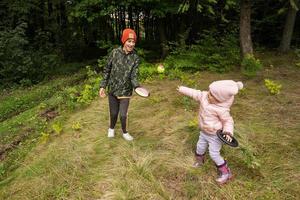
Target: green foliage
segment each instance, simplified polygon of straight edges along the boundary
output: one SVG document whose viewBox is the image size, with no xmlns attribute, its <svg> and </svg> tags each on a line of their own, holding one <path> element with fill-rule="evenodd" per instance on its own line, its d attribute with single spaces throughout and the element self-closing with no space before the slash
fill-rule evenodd
<svg viewBox="0 0 300 200">
<path fill-rule="evenodd" d="M 84 88 L 77 100 L 79 103 L 88 104 L 93 100 L 93 95 L 94 97 L 92 90 L 92 86 L 87 84 L 84 87 Z"/>
<path fill-rule="evenodd" d="M 31 58 L 29 52 L 25 50 L 26 45 L 30 42 L 25 38 L 25 29 L 27 28 L 27 24 L 24 23 L 11 30 L 0 31 L 0 80 L 1 84 L 5 84 L 20 81 L 29 71 L 33 67 L 33 63 Z"/>
<path fill-rule="evenodd" d="M 250 149 L 250 148 L 243 146 L 238 149 L 242 152 L 243 158 L 243 162 L 245 163 L 248 168 L 255 169 L 260 169 L 261 165 L 259 161 L 254 154 Z"/>
<path fill-rule="evenodd" d="M 145 62 L 142 62 L 139 67 L 139 80 L 143 81 L 144 80 L 149 80 L 153 78 L 157 75 L 157 71 L 156 70 L 155 65 Z"/>
<path fill-rule="evenodd" d="M 199 129 L 199 127 L 198 123 L 199 123 L 197 118 L 195 118 L 193 119 L 188 122 L 188 126 L 191 131 L 195 131 Z"/>
<path fill-rule="evenodd" d="M 5 97 L 0 105 L 0 121 L 2 121 L 19 113 L 34 106 L 39 102 L 51 96 L 58 89 L 55 85 L 53 86 L 45 85 L 47 86 L 42 86 L 31 90 L 31 91 L 26 94 L 21 94 L 10 96 Z"/>
<path fill-rule="evenodd" d="M 0 163 L 0 177 L 1 177 L 5 174 L 5 170 L 6 171 L 3 163 Z"/>
<path fill-rule="evenodd" d="M 172 80 L 178 79 L 182 80 L 183 75 L 184 77 L 184 71 L 183 73 L 180 69 L 176 68 L 174 69 L 172 69 L 168 70 L 168 78 Z"/>
<path fill-rule="evenodd" d="M 43 144 L 47 143 L 50 137 L 50 134 L 45 132 L 41 132 L 40 138 L 39 138 L 41 143 Z"/>
<path fill-rule="evenodd" d="M 81 129 L 82 129 L 82 124 L 79 122 L 73 122 L 72 126 L 70 127 L 74 130 L 77 131 Z"/>
<path fill-rule="evenodd" d="M 96 42 L 98 47 L 101 48 L 106 49 L 110 49 L 107 51 L 110 51 L 112 46 L 113 46 L 111 41 L 99 40 Z"/>
<path fill-rule="evenodd" d="M 257 73 L 261 68 L 262 70 L 262 65 L 260 61 L 260 60 L 255 58 L 254 55 L 248 54 L 243 58 L 241 65 L 242 71 L 242 72 L 245 76 L 250 77 L 248 78 L 254 77 L 258 74 Z"/>
<path fill-rule="evenodd" d="M 56 122 L 52 124 L 52 128 L 53 130 L 56 134 L 60 134 L 62 132 L 63 128 L 61 123 L 60 122 Z"/>
<path fill-rule="evenodd" d="M 22 23 L 14 29 L 7 29 L 4 31 L 0 31 L 0 83 L 4 85 L 8 85 L 14 83 L 20 83 L 25 86 L 31 85 L 32 83 L 36 83 L 42 80 L 46 75 L 50 73 L 52 69 L 57 67 L 59 62 L 59 58 L 55 54 L 51 54 L 48 52 L 48 48 L 34 50 L 29 47 L 30 43 L 26 36 L 27 23 Z"/>
<path fill-rule="evenodd" d="M 275 95 L 279 94 L 282 87 L 282 85 L 275 82 L 269 79 L 265 79 L 264 82 L 265 86 L 268 90 L 271 95 Z"/>
<path fill-rule="evenodd" d="M 187 111 L 191 111 L 193 108 L 194 103 L 192 99 L 190 97 L 184 96 L 182 98 L 182 102 L 181 102 L 184 107 L 185 110 Z"/>
<path fill-rule="evenodd" d="M 77 105 L 77 103 L 87 105 L 91 103 L 93 99 L 98 96 L 99 86 L 101 79 L 101 78 L 96 72 L 91 69 L 91 66 L 86 66 L 87 72 L 87 78 L 84 83 L 86 83 L 82 86 L 75 86 L 67 88 L 64 92 L 64 97 L 66 100 L 67 104 L 70 109 L 74 109 Z"/>
<path fill-rule="evenodd" d="M 0 146 L 8 146 L 21 139 L 22 137 L 22 146 L 18 144 L 17 149 L 12 149 L 12 151 L 5 155 L 5 161 L 3 167 L 3 176 L 0 169 L 0 178 L 1 180 L 7 176 L 7 174 L 20 165 L 21 161 L 25 158 L 31 147 L 35 146 L 37 141 L 44 143 L 48 142 L 51 137 L 51 133 L 61 134 L 63 129 L 62 125 L 60 121 L 56 121 L 51 125 L 49 127 L 49 121 L 58 114 L 62 117 L 72 109 L 70 109 L 70 104 L 74 105 L 73 109 L 82 105 L 76 99 L 81 95 L 79 91 L 84 82 L 82 77 L 95 77 L 95 79 L 87 79 L 85 83 L 91 83 L 95 80 L 97 87 L 97 81 L 101 78 L 97 78 L 94 72 L 87 71 L 88 76 L 80 72 L 72 76 L 52 80 L 47 83 L 39 84 L 31 88 L 23 88 L 13 91 L 11 91 L 5 96 L 0 97 L 3 107 L 3 112 L 9 110 L 14 111 L 14 114 L 8 112 L 4 121 L 0 122 Z M 74 93 L 73 99 L 70 98 L 69 93 Z M 48 97 L 44 97 L 44 93 L 47 93 Z M 12 105 L 12 106 L 7 106 L 6 110 L 4 105 Z M 12 110 L 12 109 L 14 104 L 16 109 Z"/>
<path fill-rule="evenodd" d="M 39 103 L 50 97 L 58 91 L 63 90 L 66 86 L 74 84 L 74 83 L 83 79 L 83 74 L 78 73 L 80 74 L 76 75 L 62 79 L 48 82 L 48 84 L 43 84 L 37 85 L 28 89 L 26 93 L 24 93 L 24 88 L 16 90 L 9 95 L 1 98 L 0 111 L 0 121 L 2 121 L 17 114 L 22 112 L 35 106 Z"/>
<path fill-rule="evenodd" d="M 199 40 L 197 45 L 185 46 L 181 47 L 174 43 L 169 45 L 169 49 L 171 50 L 171 54 L 164 60 L 164 65 L 172 69 L 190 70 L 193 71 L 206 70 L 218 72 L 223 72 L 228 71 L 238 64 L 239 60 L 239 50 L 237 41 L 233 34 L 227 34 L 224 38 L 219 40 L 215 39 L 212 35 L 208 34 L 203 36 L 203 39 Z"/>
<path fill-rule="evenodd" d="M 75 87 L 70 87 L 66 89 L 66 91 L 70 100 L 74 102 L 78 100 L 77 99 L 80 94 L 76 87 L 74 86 Z"/>
</svg>

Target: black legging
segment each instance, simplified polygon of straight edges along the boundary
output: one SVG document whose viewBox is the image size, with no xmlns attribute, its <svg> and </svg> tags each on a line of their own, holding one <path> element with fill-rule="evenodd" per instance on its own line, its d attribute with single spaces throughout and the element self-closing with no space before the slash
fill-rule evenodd
<svg viewBox="0 0 300 200">
<path fill-rule="evenodd" d="M 110 115 L 110 128 L 113 129 L 114 129 L 115 126 L 117 121 L 118 115 L 119 111 L 120 113 L 120 117 L 121 125 L 123 133 L 127 133 L 127 115 L 129 104 L 129 102 L 130 98 L 127 98 L 119 99 L 111 94 L 109 94 L 108 97 L 109 101 Z"/>
</svg>

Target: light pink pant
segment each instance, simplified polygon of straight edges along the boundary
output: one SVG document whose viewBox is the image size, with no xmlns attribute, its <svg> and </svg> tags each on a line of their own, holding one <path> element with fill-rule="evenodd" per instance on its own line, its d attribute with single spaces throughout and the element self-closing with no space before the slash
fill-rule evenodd
<svg viewBox="0 0 300 200">
<path fill-rule="evenodd" d="M 217 166 L 219 166 L 225 163 L 225 161 L 221 155 L 220 156 L 220 151 L 222 147 L 222 143 L 218 137 L 217 135 L 208 134 L 201 131 L 200 134 L 199 139 L 197 143 L 197 146 L 196 153 L 201 155 L 205 154 L 207 147 L 208 147 L 210 158 L 214 161 Z"/>
</svg>

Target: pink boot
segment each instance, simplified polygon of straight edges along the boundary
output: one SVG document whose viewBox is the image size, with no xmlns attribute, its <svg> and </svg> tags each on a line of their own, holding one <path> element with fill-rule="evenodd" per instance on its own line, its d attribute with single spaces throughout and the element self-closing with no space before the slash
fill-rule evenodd
<svg viewBox="0 0 300 200">
<path fill-rule="evenodd" d="M 204 163 L 204 153 L 203 155 L 197 154 L 195 151 L 195 160 L 196 160 L 194 164 L 193 163 L 193 167 L 197 168 L 202 166 Z"/>
<path fill-rule="evenodd" d="M 230 170 L 228 166 L 227 167 L 227 163 L 225 160 L 225 163 L 219 166 L 217 166 L 219 172 L 219 176 L 216 180 L 218 184 L 224 184 L 228 182 L 232 177 L 231 171 Z"/>
</svg>

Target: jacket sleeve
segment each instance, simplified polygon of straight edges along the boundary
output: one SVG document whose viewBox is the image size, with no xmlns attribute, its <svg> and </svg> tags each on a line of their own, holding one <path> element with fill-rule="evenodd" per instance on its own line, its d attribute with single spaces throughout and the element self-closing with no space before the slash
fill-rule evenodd
<svg viewBox="0 0 300 200">
<path fill-rule="evenodd" d="M 232 134 L 233 136 L 234 123 L 233 119 L 230 114 L 229 110 L 227 110 L 225 111 L 220 114 L 219 113 L 219 117 L 222 123 L 223 127 L 223 132 L 228 132 Z"/>
<path fill-rule="evenodd" d="M 187 96 L 191 97 L 195 100 L 198 101 L 200 101 L 202 94 L 203 93 L 199 90 L 197 90 L 183 86 L 180 86 L 179 88 L 179 92 Z"/>
<path fill-rule="evenodd" d="M 112 63 L 114 52 L 112 51 L 109 56 L 107 60 L 107 64 L 105 66 L 103 70 L 103 78 L 101 82 L 100 83 L 100 88 L 106 88 L 109 79 L 112 66 Z"/>
<path fill-rule="evenodd" d="M 140 60 L 141 59 L 137 58 L 132 69 L 131 74 L 130 76 L 132 85 L 134 89 L 140 86 L 138 79 L 138 74 L 139 70 L 138 70 L 140 62 Z"/>
</svg>

